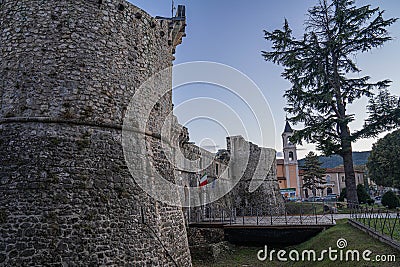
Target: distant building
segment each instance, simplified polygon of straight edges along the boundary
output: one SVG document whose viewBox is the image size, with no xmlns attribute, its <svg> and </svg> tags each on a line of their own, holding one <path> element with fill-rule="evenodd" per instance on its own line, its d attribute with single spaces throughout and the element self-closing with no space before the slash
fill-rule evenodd
<svg viewBox="0 0 400 267">
<path fill-rule="evenodd" d="M 345 172 L 343 165 L 335 168 L 326 168 L 325 178 L 326 184 L 319 184 L 316 186 L 322 189 L 316 189 L 316 195 L 321 197 L 325 196 L 329 194 L 335 194 L 340 195 L 341 190 L 346 187 L 345 182 Z M 366 181 L 370 185 L 369 179 L 366 179 L 365 168 L 358 166 L 354 166 L 355 171 L 356 185 L 361 184 L 365 184 Z M 302 197 L 306 198 L 313 195 L 311 190 L 303 188 Z M 304 171 L 300 170 L 299 175 L 301 183 L 301 187 L 303 184 L 303 172 Z"/>
</svg>

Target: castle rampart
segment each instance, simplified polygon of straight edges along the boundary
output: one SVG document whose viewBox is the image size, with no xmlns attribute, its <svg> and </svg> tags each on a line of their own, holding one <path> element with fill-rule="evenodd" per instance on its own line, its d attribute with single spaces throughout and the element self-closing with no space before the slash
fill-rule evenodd
<svg viewBox="0 0 400 267">
<path fill-rule="evenodd" d="M 167 206 L 152 199 L 137 186 L 128 170 L 124 158 L 121 142 L 121 132 L 123 117 L 130 100 L 139 86 L 153 74 L 172 65 L 173 51 L 179 42 L 170 30 L 170 21 L 154 19 L 142 10 L 124 1 L 112 0 L 96 0 L 24 1 L 2 0 L 0 4 L 0 227 L 0 265 L 15 266 L 40 265 L 61 265 L 94 266 L 102 265 L 163 266 L 190 266 L 191 262 L 182 212 L 180 208 Z M 171 93 L 161 96 L 155 113 L 149 121 L 149 132 L 156 133 L 159 123 L 156 114 L 168 114 L 172 109 Z M 172 166 L 162 164 L 165 160 L 161 157 L 155 160 L 155 165 L 161 165 L 170 180 L 174 179 Z M 155 133 L 147 137 L 149 143 L 155 145 L 160 142 Z M 180 21 L 179 28 L 185 24 Z"/>
</svg>

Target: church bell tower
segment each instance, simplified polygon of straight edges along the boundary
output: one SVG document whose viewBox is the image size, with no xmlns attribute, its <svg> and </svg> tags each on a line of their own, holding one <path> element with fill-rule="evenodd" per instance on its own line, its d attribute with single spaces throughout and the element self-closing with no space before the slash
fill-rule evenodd
<svg viewBox="0 0 400 267">
<path fill-rule="evenodd" d="M 284 131 L 282 134 L 283 147 L 284 161 L 284 168 L 287 188 L 296 188 L 296 197 L 300 197 L 301 191 L 299 178 L 298 171 L 297 150 L 296 145 L 291 142 L 289 138 L 293 136 L 294 132 L 290 125 L 286 119 L 286 123 Z"/>
</svg>

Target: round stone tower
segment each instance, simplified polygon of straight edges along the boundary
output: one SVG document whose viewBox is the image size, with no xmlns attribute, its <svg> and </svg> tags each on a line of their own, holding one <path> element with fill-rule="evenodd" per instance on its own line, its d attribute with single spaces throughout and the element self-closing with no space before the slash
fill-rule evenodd
<svg viewBox="0 0 400 267">
<path fill-rule="evenodd" d="M 62 266 L 66 265 L 91 266 L 105 265 L 158 266 L 190 266 L 191 262 L 182 212 L 180 208 L 167 206 L 152 199 L 138 187 L 128 170 L 124 159 L 121 138 L 123 116 L 136 88 L 153 74 L 172 65 L 174 46 L 179 43 L 175 38 L 169 19 L 156 20 L 138 8 L 122 0 L 62 0 L 56 1 L 0 0 L 0 261 L 0 265 L 12 266 L 43 265 Z M 172 110 L 171 94 L 166 94 L 160 101 L 154 118 L 161 118 Z M 147 136 L 157 144 L 157 135 Z M 172 169 L 164 172 L 173 173 Z"/>
</svg>

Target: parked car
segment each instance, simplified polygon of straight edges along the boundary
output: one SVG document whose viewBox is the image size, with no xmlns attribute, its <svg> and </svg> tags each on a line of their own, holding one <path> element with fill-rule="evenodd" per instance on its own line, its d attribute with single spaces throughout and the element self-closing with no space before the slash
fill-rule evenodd
<svg viewBox="0 0 400 267">
<path fill-rule="evenodd" d="M 324 201 L 337 201 L 338 197 L 336 194 L 328 194 L 325 198 L 324 196 Z"/>
<path fill-rule="evenodd" d="M 323 198 L 315 196 L 310 196 L 312 197 L 307 197 L 309 198 L 305 199 L 305 201 L 310 202 L 322 202 L 323 200 Z"/>
<path fill-rule="evenodd" d="M 381 204 L 382 196 L 377 196 L 373 199 L 375 200 L 375 204 L 381 205 L 382 203 Z"/>
</svg>

